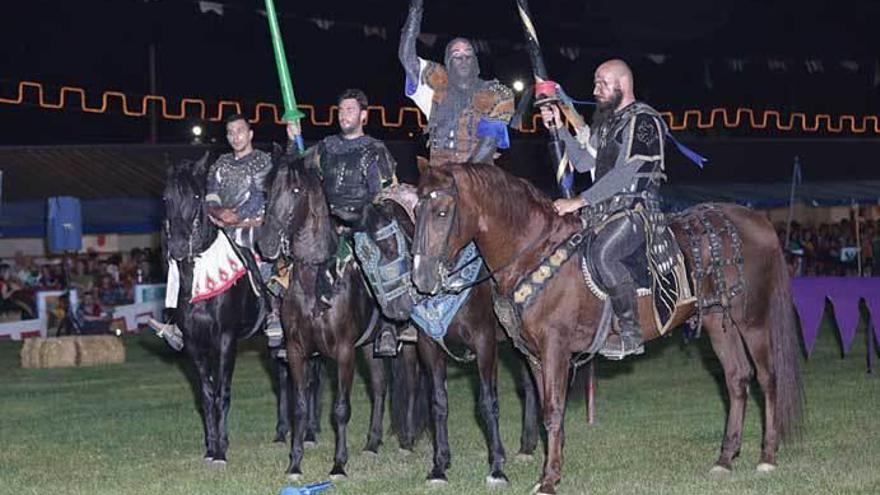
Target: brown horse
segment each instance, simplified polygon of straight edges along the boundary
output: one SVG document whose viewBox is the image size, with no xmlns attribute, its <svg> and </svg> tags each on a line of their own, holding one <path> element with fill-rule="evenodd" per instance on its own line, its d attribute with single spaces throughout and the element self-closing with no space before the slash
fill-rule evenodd
<svg viewBox="0 0 880 495">
<path fill-rule="evenodd" d="M 776 234 L 768 221 L 760 214 L 736 205 L 717 205 L 713 208 L 730 221 L 740 236 L 745 291 L 735 296 L 726 314 L 706 311 L 697 314 L 723 367 L 730 404 L 721 452 L 712 470 L 727 472 L 740 449 L 748 386 L 753 362 L 764 397 L 765 429 L 758 471 L 774 470 L 779 441 L 790 438 L 799 430 L 803 403 L 795 319 L 788 275 Z M 549 199 L 528 183 L 491 166 L 464 164 L 441 169 L 433 168 L 423 173 L 419 186 L 418 224 L 414 244 L 414 282 L 421 291 L 436 291 L 451 256 L 473 239 L 494 275 L 499 294 L 509 296 L 518 281 L 582 226 L 575 215 L 557 216 Z M 592 346 L 603 309 L 603 303 L 586 287 L 578 256 L 570 257 L 521 315 L 521 337 L 526 350 L 534 356 L 532 367 L 541 397 L 547 437 L 547 453 L 537 492 L 553 494 L 561 478 L 564 411 L 571 358 Z M 688 212 L 672 221 L 673 232 L 692 274 L 716 248 L 705 239 L 693 246 L 702 259 L 692 258 L 688 236 L 683 233 Z M 696 296 L 705 302 L 715 294 L 712 284 L 697 285 Z"/>
</svg>

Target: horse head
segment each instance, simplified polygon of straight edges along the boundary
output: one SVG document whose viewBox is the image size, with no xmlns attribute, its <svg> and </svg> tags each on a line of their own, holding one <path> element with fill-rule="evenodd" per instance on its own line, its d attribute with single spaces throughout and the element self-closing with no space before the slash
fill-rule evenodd
<svg viewBox="0 0 880 495">
<path fill-rule="evenodd" d="M 420 298 L 413 289 L 411 277 L 412 261 L 410 250 L 415 226 L 403 208 L 392 200 L 385 200 L 367 206 L 364 210 L 359 232 L 355 234 L 357 254 L 371 284 L 375 296 L 382 309 L 384 315 L 392 319 L 401 321 L 409 319 L 414 306 Z"/>
<path fill-rule="evenodd" d="M 180 261 L 190 258 L 208 248 L 216 236 L 216 227 L 208 218 L 204 203 L 206 185 L 208 152 L 196 161 L 185 160 L 169 168 L 163 198 L 165 203 L 166 215 L 164 229 L 165 241 L 168 253 L 173 260 Z"/>
<path fill-rule="evenodd" d="M 325 261 L 335 254 L 337 246 L 337 239 L 330 219 L 329 210 L 316 169 L 310 163 L 310 155 L 304 156 L 284 155 L 275 157 L 276 163 L 274 175 L 270 176 L 267 202 L 263 225 L 259 228 L 257 244 L 262 255 L 269 260 L 282 256 L 302 263 L 315 264 Z"/>
<path fill-rule="evenodd" d="M 427 167 L 422 174 L 419 182 L 418 193 L 419 201 L 416 207 L 416 228 L 413 244 L 413 281 L 420 292 L 434 295 L 440 291 L 454 261 L 454 256 L 472 239 L 464 234 L 459 191 L 451 165 L 441 167 Z"/>
</svg>

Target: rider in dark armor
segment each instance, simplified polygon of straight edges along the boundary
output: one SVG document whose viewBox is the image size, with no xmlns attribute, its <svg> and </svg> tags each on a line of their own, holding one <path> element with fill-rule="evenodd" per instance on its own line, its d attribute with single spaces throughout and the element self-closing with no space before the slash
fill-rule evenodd
<svg viewBox="0 0 880 495">
<path fill-rule="evenodd" d="M 368 102 L 365 94 L 359 89 L 349 89 L 342 93 L 338 99 L 340 133 L 325 138 L 305 152 L 317 166 L 331 213 L 336 218 L 340 230 L 347 232 L 360 227 L 364 208 L 371 203 L 384 188 L 396 183 L 396 162 L 384 144 L 379 140 L 365 134 L 363 128 L 366 122 Z M 380 356 L 393 356 L 397 353 L 398 344 L 394 324 L 383 324 L 375 342 L 374 353 Z M 291 122 L 288 126 L 288 136 L 292 139 L 301 132 L 297 124 Z"/>
<path fill-rule="evenodd" d="M 402 31 L 399 52 L 399 57 L 406 74 L 406 95 L 411 98 L 428 118 L 430 164 L 471 162 L 492 164 L 498 149 L 509 148 L 507 125 L 514 112 L 514 100 L 512 91 L 496 80 L 487 81 L 478 78 L 480 70 L 473 45 L 465 38 L 455 38 L 447 44 L 443 65 L 417 57 L 416 48 L 423 10 L 423 0 L 412 0 L 408 17 Z"/>
<path fill-rule="evenodd" d="M 620 327 L 619 336 L 612 333 L 601 352 L 609 358 L 620 359 L 631 354 L 644 353 L 642 330 L 639 325 L 635 283 L 624 261 L 632 256 L 645 256 L 645 220 L 663 221 L 659 207 L 659 185 L 664 179 L 664 142 L 666 128 L 658 113 L 648 105 L 635 100 L 633 77 L 628 65 L 620 60 L 611 60 L 600 65 L 595 74 L 593 93 L 598 104 L 590 126 L 576 130 L 576 137 L 567 132 L 560 132 L 571 162 L 579 172 L 594 173 L 594 184 L 575 198 L 555 200 L 554 207 L 561 216 L 588 207 L 583 213 L 601 210 L 604 218 L 609 219 L 600 230 L 590 247 L 590 256 L 597 269 L 601 283 L 607 290 Z M 547 105 L 541 108 L 545 126 L 554 121 L 558 129 L 563 129 L 558 108 Z M 638 205 L 646 210 L 648 215 L 631 214 Z"/>
</svg>

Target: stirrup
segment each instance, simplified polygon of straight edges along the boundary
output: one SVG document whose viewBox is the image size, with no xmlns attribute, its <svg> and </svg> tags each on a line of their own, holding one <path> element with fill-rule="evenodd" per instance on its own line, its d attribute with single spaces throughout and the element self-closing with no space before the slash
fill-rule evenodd
<svg viewBox="0 0 880 495">
<path fill-rule="evenodd" d="M 393 357 L 397 355 L 399 344 L 398 340 L 392 331 L 388 331 L 386 332 L 381 332 L 376 339 L 374 343 L 374 356 L 383 357 Z"/>
<path fill-rule="evenodd" d="M 176 351 L 182 350 L 184 346 L 183 336 L 182 333 L 176 325 L 162 323 L 150 317 L 147 322 L 148 326 L 153 329 L 157 336 L 163 338 L 170 347 Z"/>
<path fill-rule="evenodd" d="M 604 347 L 598 352 L 605 358 L 611 360 L 621 360 L 626 357 L 632 355 L 640 355 L 644 354 L 644 346 L 642 340 L 637 338 L 624 338 L 619 334 L 612 334 L 607 337 Z"/>
</svg>

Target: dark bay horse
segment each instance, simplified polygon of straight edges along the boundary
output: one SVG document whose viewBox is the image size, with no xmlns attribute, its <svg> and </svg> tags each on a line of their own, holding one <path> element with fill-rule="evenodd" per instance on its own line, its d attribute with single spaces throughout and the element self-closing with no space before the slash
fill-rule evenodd
<svg viewBox="0 0 880 495">
<path fill-rule="evenodd" d="M 260 299 L 250 287 L 247 276 L 241 277 L 228 291 L 211 298 L 192 303 L 190 299 L 196 258 L 208 248 L 221 233 L 211 221 L 203 207 L 207 172 L 207 154 L 197 162 L 184 162 L 169 168 L 164 196 L 166 212 L 165 236 L 164 241 L 168 257 L 176 261 L 180 276 L 180 291 L 175 312 L 175 322 L 183 333 L 184 347 L 194 364 L 198 375 L 201 409 L 205 438 L 205 460 L 216 465 L 225 465 L 228 442 L 227 420 L 231 398 L 230 393 L 235 362 L 237 340 L 254 335 L 261 327 L 266 312 Z M 290 428 L 288 409 L 288 393 L 289 381 L 286 367 L 274 361 L 279 386 L 277 408 L 276 441 L 283 441 Z"/>
<path fill-rule="evenodd" d="M 739 232 L 746 290 L 734 297 L 727 325 L 721 312 L 697 314 L 721 363 L 730 401 L 725 434 L 713 471 L 728 471 L 740 449 L 748 387 L 753 363 L 763 395 L 764 433 L 758 471 L 775 470 L 778 442 L 791 438 L 800 430 L 803 402 L 797 329 L 788 275 L 776 233 L 765 217 L 741 206 L 719 204 L 713 207 Z M 558 217 L 549 199 L 525 181 L 490 166 L 465 164 L 431 169 L 420 178 L 413 280 L 422 291 L 434 291 L 440 284 L 441 268 L 449 263 L 450 256 L 474 239 L 495 277 L 498 294 L 509 295 L 519 279 L 530 271 L 571 235 L 581 230 L 579 219 L 573 215 Z M 537 491 L 553 494 L 561 477 L 564 413 L 571 356 L 587 349 L 595 337 L 604 304 L 586 287 L 577 256 L 571 257 L 522 313 L 521 334 L 526 348 L 536 358 L 531 362 L 541 397 L 547 436 L 547 454 Z M 687 213 L 672 220 L 672 229 L 692 272 L 696 270 L 682 219 Z M 711 243 L 706 239 L 694 246 L 704 262 L 710 257 Z M 713 293 L 709 283 L 694 295 L 706 301 Z"/>
<path fill-rule="evenodd" d="M 499 429 L 499 409 L 497 391 L 498 343 L 506 338 L 492 310 L 492 290 L 490 284 L 482 283 L 474 286 L 467 299 L 451 321 L 443 341 L 467 347 L 475 356 L 479 377 L 479 410 L 486 429 L 490 468 L 486 481 L 490 485 L 506 485 L 507 478 L 503 471 L 505 453 Z M 399 320 L 409 320 L 418 296 L 409 290 L 412 267 L 409 252 L 415 228 L 413 220 L 401 205 L 391 200 L 384 200 L 368 206 L 365 210 L 363 225 L 377 251 L 373 255 L 382 288 L 372 288 L 386 316 Z M 448 437 L 447 359 L 445 350 L 423 331 L 417 342 L 419 357 L 423 365 L 429 370 L 434 428 L 434 451 L 433 466 L 428 476 L 429 483 L 443 483 L 447 481 L 446 472 L 450 466 L 451 456 Z M 523 366 L 521 383 L 524 399 L 523 425 L 519 455 L 532 456 L 538 440 L 537 407 L 534 384 L 527 368 Z"/>
<path fill-rule="evenodd" d="M 258 244 L 264 256 L 273 259 L 282 255 L 293 262 L 289 283 L 282 305 L 282 319 L 292 380 L 294 421 L 288 477 L 296 481 L 301 475 L 306 408 L 306 389 L 313 378 L 305 364 L 311 356 L 320 355 L 338 363 L 337 386 L 333 415 L 336 431 L 335 457 L 329 476 L 335 479 L 346 477 L 345 466 L 348 460 L 347 425 L 350 418 L 350 394 L 355 368 L 356 345 L 379 316 L 378 310 L 366 287 L 356 263 L 346 263 L 333 286 L 328 305 L 322 308 L 318 300 L 318 280 L 327 269 L 336 270 L 335 257 L 340 240 L 336 232 L 316 169 L 306 166 L 304 158 L 285 155 L 278 158 L 279 164 L 271 180 L 265 220 L 259 234 Z M 402 448 L 411 450 L 416 433 L 425 422 L 418 416 L 415 401 L 417 391 L 415 351 L 409 351 L 392 360 L 392 368 L 397 369 L 392 407 L 404 408 L 404 414 L 392 414 L 392 429 L 397 432 Z M 371 344 L 362 347 L 368 365 L 373 403 L 369 430 L 365 452 L 376 454 L 381 443 L 386 384 L 383 360 L 373 359 Z"/>
</svg>

